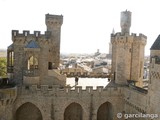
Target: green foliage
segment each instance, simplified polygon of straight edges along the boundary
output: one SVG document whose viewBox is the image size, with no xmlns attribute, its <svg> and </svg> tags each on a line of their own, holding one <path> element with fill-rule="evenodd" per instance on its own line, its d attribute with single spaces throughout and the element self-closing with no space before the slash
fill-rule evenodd
<svg viewBox="0 0 160 120">
<path fill-rule="evenodd" d="M 0 77 L 6 77 L 7 75 L 7 58 L 0 58 Z"/>
</svg>

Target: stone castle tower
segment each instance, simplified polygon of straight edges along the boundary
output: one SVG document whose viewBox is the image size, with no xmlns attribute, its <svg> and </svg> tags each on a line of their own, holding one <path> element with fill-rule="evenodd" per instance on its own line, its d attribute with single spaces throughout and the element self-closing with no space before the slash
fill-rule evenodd
<svg viewBox="0 0 160 120">
<path fill-rule="evenodd" d="M 63 16 L 61 15 L 54 15 L 46 14 L 46 22 L 47 30 L 44 35 L 39 32 L 41 31 L 34 31 L 34 34 L 30 34 L 30 32 L 28 31 L 22 31 L 24 32 L 20 34 L 18 30 L 12 30 L 12 38 L 13 44 L 8 47 L 8 65 L 7 67 L 9 76 L 13 79 L 15 83 L 20 85 L 25 84 L 60 84 L 64 85 L 65 83 L 65 77 L 61 78 L 64 80 L 60 81 L 59 82 L 59 77 L 63 77 L 57 72 L 58 65 L 59 67 L 60 55 L 60 40 L 61 26 L 63 22 Z M 52 76 L 56 78 L 53 80 Z"/>
<path fill-rule="evenodd" d="M 120 21 L 121 28 L 121 32 L 114 34 L 113 33 L 111 34 L 112 52 L 112 72 L 114 75 L 115 82 L 119 84 L 123 84 L 123 85 L 127 83 L 127 80 L 129 80 L 134 83 L 138 86 L 142 86 L 143 73 L 144 55 L 144 48 L 146 44 L 146 41 L 147 37 L 142 34 L 137 35 L 132 33 L 130 36 L 131 18 L 131 12 L 126 10 L 126 11 L 121 12 L 121 23 Z"/>
<path fill-rule="evenodd" d="M 78 120 L 124 120 L 128 119 L 139 120 L 160 120 L 160 109 L 158 105 L 160 104 L 160 81 L 160 35 L 151 48 L 151 55 L 150 78 L 148 91 L 140 87 L 141 85 L 143 73 L 143 69 L 144 47 L 146 43 L 146 36 L 141 34 L 138 36 L 129 33 L 131 12 L 125 10 L 122 14 L 123 23 L 121 23 L 122 29 L 121 33 L 111 34 L 112 50 L 112 71 L 114 74 L 115 82 L 111 81 L 105 88 L 103 86 L 99 86 L 95 89 L 91 86 L 86 86 L 86 88 L 82 90 L 82 86 L 76 86 L 74 90 L 69 86 L 65 86 L 65 76 L 59 74 L 57 67 L 58 66 L 59 52 L 58 46 L 60 42 L 60 28 L 63 20 L 62 16 L 46 14 L 46 20 L 47 30 L 44 35 L 37 31 L 32 34 L 28 31 L 24 31 L 21 33 L 15 30 L 12 31 L 12 36 L 13 44 L 8 47 L 8 67 L 7 65 L 8 74 L 16 83 L 16 85 L 0 86 L 0 111 L 0 119 L 5 120 Z M 128 15 L 130 17 L 125 16 L 123 20 L 123 14 Z M 129 81 L 127 86 L 127 80 Z"/>
<path fill-rule="evenodd" d="M 52 65 L 54 69 L 55 68 L 59 67 L 60 55 L 60 42 L 61 30 L 61 26 L 63 22 L 63 16 L 61 15 L 62 16 L 52 15 L 46 14 L 46 21 L 47 31 L 50 31 L 51 33 L 51 43 L 49 47 L 50 52 L 54 55 L 49 56 L 49 60 L 51 67 Z"/>
</svg>

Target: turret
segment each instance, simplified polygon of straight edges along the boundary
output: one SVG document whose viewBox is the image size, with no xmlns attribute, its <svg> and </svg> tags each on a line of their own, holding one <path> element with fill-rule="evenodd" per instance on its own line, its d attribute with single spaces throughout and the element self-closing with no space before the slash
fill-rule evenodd
<svg viewBox="0 0 160 120">
<path fill-rule="evenodd" d="M 121 22 L 120 20 L 121 32 L 123 34 L 128 33 L 129 34 L 130 33 L 131 21 L 131 12 L 126 10 L 126 11 L 121 12 Z"/>
<path fill-rule="evenodd" d="M 8 62 L 7 69 L 7 70 L 9 78 L 12 78 L 17 85 L 21 85 L 26 84 L 26 85 L 33 84 L 59 84 L 64 85 L 65 83 L 65 77 L 60 75 L 59 73 L 60 72 L 53 69 L 58 67 L 59 66 L 60 56 L 60 37 L 61 27 L 63 20 L 63 16 L 61 15 L 52 15 L 48 14 L 47 13 L 46 18 L 47 31 L 43 34 L 42 35 L 40 31 L 34 31 L 34 33 L 30 33 L 30 31 L 26 31 L 26 30 L 21 33 L 20 34 L 18 30 L 12 30 L 12 38 L 13 44 L 8 47 L 8 56 L 7 54 L 8 59 L 7 64 Z M 55 79 L 52 78 L 54 77 Z"/>
<path fill-rule="evenodd" d="M 60 28 L 63 23 L 63 16 L 61 15 L 56 15 L 46 14 L 46 17 L 45 22 L 47 27 L 47 31 L 50 31 L 57 30 L 57 28 Z"/>
<path fill-rule="evenodd" d="M 45 20 L 47 28 L 48 29 L 46 30 L 51 32 L 51 40 L 52 44 L 49 47 L 49 51 L 51 55 L 50 57 L 49 55 L 49 66 L 53 67 L 51 68 L 55 68 L 59 67 L 60 55 L 60 40 L 61 30 L 61 26 L 63 22 L 63 16 L 61 15 L 54 15 L 46 14 L 46 20 Z"/>
</svg>

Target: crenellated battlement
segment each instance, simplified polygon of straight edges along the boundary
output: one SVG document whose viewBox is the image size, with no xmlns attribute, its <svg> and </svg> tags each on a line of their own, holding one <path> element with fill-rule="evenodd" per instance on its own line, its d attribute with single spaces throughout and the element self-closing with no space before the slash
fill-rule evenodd
<svg viewBox="0 0 160 120">
<path fill-rule="evenodd" d="M 111 34 L 111 41 L 113 45 L 114 43 L 116 44 L 119 43 L 117 44 L 131 43 L 133 42 L 133 37 L 127 33 L 125 34 L 121 34 L 123 33 L 119 32 L 115 34 Z"/>
<path fill-rule="evenodd" d="M 130 36 L 143 38 L 147 39 L 147 36 L 143 35 L 145 34 L 139 33 L 139 35 L 138 35 L 135 33 L 131 33 L 131 36 L 129 33 L 123 34 L 120 32 L 118 32 L 114 34 L 112 32 L 111 37 L 117 37 Z"/>
<path fill-rule="evenodd" d="M 130 43 L 134 42 L 135 44 L 138 43 L 138 44 L 141 43 L 144 45 L 146 44 L 146 39 L 148 38 L 144 35 L 140 33 L 139 35 L 138 35 L 134 33 L 133 32 L 130 36 L 128 33 L 124 34 L 123 34 L 120 32 L 119 32 L 115 34 L 111 34 L 111 42 L 113 43 L 117 43 L 115 44 L 119 43 L 123 43 L 122 44 L 126 43 Z"/>
<path fill-rule="evenodd" d="M 63 16 L 61 15 L 56 15 L 46 14 L 46 19 L 45 20 L 46 24 L 48 27 L 53 25 L 55 26 L 59 25 L 57 26 L 61 26 L 63 23 Z"/>
<path fill-rule="evenodd" d="M 131 36 L 133 36 L 135 42 L 139 42 L 137 43 L 141 42 L 145 45 L 147 41 L 147 36 L 145 36 L 145 35 L 141 33 L 138 35 L 134 33 L 132 33 Z"/>
<path fill-rule="evenodd" d="M 132 33 L 131 36 L 135 37 L 139 37 L 147 39 L 147 36 L 143 35 L 145 34 L 139 33 L 139 35 L 135 34 L 137 33 Z"/>
<path fill-rule="evenodd" d="M 112 32 L 111 37 L 116 37 L 125 36 L 125 34 L 120 33 L 122 32 L 118 32 L 114 34 Z M 127 34 L 128 34 L 128 33 L 127 32 Z"/>
<path fill-rule="evenodd" d="M 19 30 L 12 30 L 12 37 L 39 37 L 50 38 L 51 34 L 51 31 L 45 31 L 44 35 L 43 33 L 42 35 L 40 31 L 35 31 L 32 33 L 30 33 L 30 31 L 25 30 L 21 33 L 20 34 Z"/>
<path fill-rule="evenodd" d="M 32 85 L 30 86 L 24 86 L 20 88 L 19 87 L 19 91 L 25 95 L 26 94 L 43 94 L 43 93 L 47 95 L 51 95 L 56 94 L 58 96 L 67 96 L 65 95 L 70 94 L 70 96 L 73 96 L 79 94 L 95 94 L 95 95 L 99 94 L 103 94 L 111 96 L 113 95 L 117 96 L 122 94 L 122 90 L 121 89 L 123 88 L 117 87 L 109 87 L 105 88 L 102 86 L 97 86 L 96 89 L 93 89 L 93 86 L 86 86 L 86 88 L 84 89 L 82 89 L 82 86 L 77 86 L 74 88 L 68 87 L 60 88 L 59 86 L 55 85 L 50 85 L 52 86 L 46 85 L 39 85 L 41 86 L 36 85 Z"/>
</svg>

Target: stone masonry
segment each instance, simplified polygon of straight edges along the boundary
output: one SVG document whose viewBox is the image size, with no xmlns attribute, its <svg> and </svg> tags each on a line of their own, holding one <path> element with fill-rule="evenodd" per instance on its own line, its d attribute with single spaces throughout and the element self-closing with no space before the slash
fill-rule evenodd
<svg viewBox="0 0 160 120">
<path fill-rule="evenodd" d="M 20 33 L 16 30 L 12 30 L 12 38 L 13 44 L 8 47 L 8 58 L 7 65 L 8 76 L 10 77 L 9 82 L 17 84 L 13 87 L 0 89 L 0 120 L 127 120 L 159 120 L 160 110 L 159 106 L 160 102 L 159 85 L 160 87 L 160 78 L 159 74 L 160 72 L 159 65 L 160 45 L 155 47 L 154 43 L 151 49 L 151 55 L 150 78 L 149 86 L 148 90 L 142 89 L 143 66 L 144 56 L 144 49 L 146 42 L 146 36 L 139 34 L 138 36 L 134 34 L 130 35 L 131 17 L 131 12 L 127 11 L 121 12 L 121 27 L 122 29 L 120 33 L 111 34 L 112 52 L 112 78 L 110 83 L 104 88 L 99 86 L 94 90 L 92 86 L 87 86 L 85 90 L 80 87 L 76 87 L 74 89 L 65 85 L 66 80 L 65 76 L 60 74 L 57 68 L 59 64 L 60 37 L 61 27 L 63 20 L 63 16 L 59 15 L 53 15 L 47 14 L 46 19 L 47 31 L 43 34 L 36 30 L 33 35 L 28 31 L 24 31 Z M 143 117 L 143 116 L 151 113 L 151 116 Z M 160 43 L 160 39 L 158 37 L 156 41 Z M 131 115 L 136 113 L 136 116 Z"/>
</svg>

